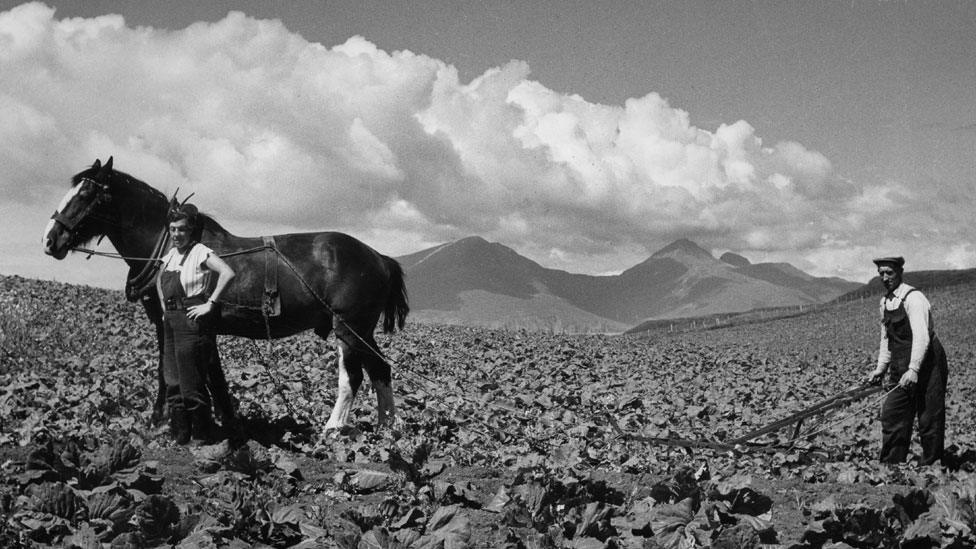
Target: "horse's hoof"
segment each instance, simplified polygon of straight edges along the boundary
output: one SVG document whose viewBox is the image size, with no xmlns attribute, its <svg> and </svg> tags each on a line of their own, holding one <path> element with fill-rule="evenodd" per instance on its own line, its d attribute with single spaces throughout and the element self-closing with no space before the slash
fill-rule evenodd
<svg viewBox="0 0 976 549">
<path fill-rule="evenodd" d="M 326 426 L 322 432 L 320 438 L 323 441 L 333 441 L 341 437 L 356 438 L 362 435 L 362 431 L 353 425 L 344 425 L 337 427 L 332 427 Z"/>
<path fill-rule="evenodd" d="M 330 453 L 334 443 L 339 439 L 339 430 L 335 428 L 325 428 L 315 440 L 313 444 L 313 455 L 324 453 Z"/>
</svg>

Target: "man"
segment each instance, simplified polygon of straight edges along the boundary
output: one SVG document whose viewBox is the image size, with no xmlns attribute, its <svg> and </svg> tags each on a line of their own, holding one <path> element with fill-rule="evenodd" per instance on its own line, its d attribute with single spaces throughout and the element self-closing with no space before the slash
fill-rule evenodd
<svg viewBox="0 0 976 549">
<path fill-rule="evenodd" d="M 922 449 L 921 465 L 929 465 L 942 458 L 945 434 L 945 396 L 947 380 L 947 364 L 944 349 L 934 333 L 930 312 L 930 303 L 920 291 L 903 282 L 904 260 L 901 256 L 873 259 L 886 292 L 881 301 L 882 333 L 877 367 L 868 375 L 869 381 L 878 381 L 888 372 L 888 386 L 895 388 L 887 395 L 881 410 L 882 436 L 881 461 L 885 463 L 900 463 L 906 460 L 911 442 L 914 421 L 917 415 Z"/>
</svg>

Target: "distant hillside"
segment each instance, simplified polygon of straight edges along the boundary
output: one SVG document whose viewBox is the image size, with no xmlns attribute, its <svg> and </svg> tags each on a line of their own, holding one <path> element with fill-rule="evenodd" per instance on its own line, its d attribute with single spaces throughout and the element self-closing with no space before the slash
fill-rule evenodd
<svg viewBox="0 0 976 549">
<path fill-rule="evenodd" d="M 470 237 L 398 258 L 406 270 L 412 308 L 418 319 L 443 323 L 565 332 L 611 332 L 622 331 L 648 318 L 675 318 L 751 310 L 756 308 L 821 303 L 860 286 L 842 279 L 813 277 L 786 263 L 752 263 L 737 254 L 725 254 L 722 261 L 686 238 L 678 240 L 656 252 L 643 262 L 615 276 L 590 276 L 546 268 L 500 244 L 490 243 L 479 237 Z"/>
<path fill-rule="evenodd" d="M 884 292 L 880 278 L 876 277 L 854 290 L 825 303 L 807 306 L 790 306 L 761 308 L 739 313 L 729 313 L 674 319 L 647 320 L 627 330 L 626 334 L 642 334 L 654 332 L 677 332 L 698 331 L 769 322 L 814 314 L 833 307 L 853 302 L 876 301 Z M 953 300 L 953 306 L 959 306 L 954 302 L 955 296 L 962 295 L 966 296 L 964 302 L 968 303 L 976 289 L 976 269 L 965 270 L 941 270 L 910 272 L 905 273 L 905 282 L 925 291 L 931 301 L 933 295 L 941 294 L 939 298 Z"/>
<path fill-rule="evenodd" d="M 921 290 L 946 287 L 964 284 L 971 284 L 976 283 L 976 269 L 966 269 L 962 270 L 932 270 L 909 272 L 905 272 L 903 278 L 904 282 Z M 878 297 L 884 292 L 880 277 L 874 277 L 867 283 L 835 299 L 843 301 L 864 297 Z"/>
<path fill-rule="evenodd" d="M 470 237 L 398 258 L 405 270 L 412 314 L 415 320 L 447 324 L 576 333 L 599 332 L 620 332 L 627 328 L 627 324 L 599 315 L 565 298 L 563 292 L 551 290 L 547 282 L 561 288 L 575 286 L 577 278 L 594 279 L 599 278 L 572 274 L 545 268 L 502 245 L 488 242 L 480 237 Z"/>
</svg>

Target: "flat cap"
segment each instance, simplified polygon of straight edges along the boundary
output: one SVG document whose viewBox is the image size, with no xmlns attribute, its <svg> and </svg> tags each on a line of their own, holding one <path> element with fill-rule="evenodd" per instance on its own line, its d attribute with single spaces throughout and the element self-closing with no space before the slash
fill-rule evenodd
<svg viewBox="0 0 976 549">
<path fill-rule="evenodd" d="M 887 265 L 893 266 L 898 269 L 903 269 L 905 261 L 903 257 L 897 256 L 892 257 L 884 257 L 872 259 L 874 263 L 878 266 Z"/>
</svg>

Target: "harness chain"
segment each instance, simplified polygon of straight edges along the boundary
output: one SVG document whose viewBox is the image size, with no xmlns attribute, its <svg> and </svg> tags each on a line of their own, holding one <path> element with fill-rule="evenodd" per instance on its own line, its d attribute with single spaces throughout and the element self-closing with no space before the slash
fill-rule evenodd
<svg viewBox="0 0 976 549">
<path fill-rule="evenodd" d="M 117 259 L 137 261 L 152 261 L 159 260 L 161 257 L 145 257 L 127 256 L 114 252 L 104 252 L 82 247 L 71 247 L 72 250 L 84 253 L 88 255 L 93 255 Z M 256 252 L 269 248 L 266 246 L 260 246 L 243 250 L 218 254 L 221 258 L 237 256 Z"/>
<path fill-rule="evenodd" d="M 235 252 L 219 254 L 222 258 L 253 253 L 264 250 L 273 250 L 295 275 L 305 288 L 329 313 L 346 327 L 367 349 L 391 368 L 396 368 L 395 364 L 369 343 L 357 332 L 351 328 L 333 308 L 321 297 L 317 293 L 291 262 L 275 247 L 266 245 Z M 265 360 L 263 364 L 268 375 L 289 411 L 296 419 L 299 417 L 292 404 L 269 366 L 269 362 Z M 149 258 L 134 258 L 115 253 L 101 252 L 83 248 L 75 248 L 75 250 L 101 256 L 134 260 L 152 260 Z M 267 355 L 272 354 L 270 322 L 266 310 L 262 309 L 267 337 Z M 490 430 L 509 438 L 517 438 L 512 434 L 497 427 L 489 425 Z M 435 392 L 424 387 L 418 383 L 411 383 L 414 387 L 430 396 L 436 396 Z M 430 385 L 436 385 L 436 382 L 419 372 L 413 371 L 412 375 L 421 378 Z M 483 407 L 486 403 L 473 400 L 462 395 L 462 399 L 478 407 Z M 487 403 L 494 408 L 504 410 L 507 414 L 513 411 L 492 403 Z M 308 387 L 311 383 L 302 369 L 303 384 Z M 521 412 L 516 414 L 527 420 L 534 419 Z M 407 378 L 400 378 L 401 382 L 412 382 Z M 480 432 L 484 437 L 488 433 Z M 479 430 L 470 427 L 474 432 Z"/>
<path fill-rule="evenodd" d="M 287 397 L 282 387 L 277 378 L 272 371 L 269 364 L 269 360 L 265 359 L 262 363 L 268 376 L 271 380 L 274 386 L 276 391 L 281 397 L 292 416 L 297 420 L 299 416 L 296 411 L 291 402 Z M 269 318 L 267 314 L 262 314 L 264 321 L 267 335 L 266 352 L 267 357 L 271 357 L 273 353 L 273 348 L 271 342 L 271 334 Z M 310 424 L 314 424 L 311 418 L 307 418 Z"/>
<path fill-rule="evenodd" d="M 273 248 L 284 263 L 288 266 L 310 294 L 318 301 L 340 322 L 368 349 L 378 358 L 391 368 L 395 368 L 395 364 L 388 359 L 377 349 L 368 343 L 359 333 L 352 329 L 332 307 L 322 298 L 317 294 L 311 286 L 301 275 L 293 264 L 277 249 Z M 493 426 L 489 425 L 488 427 L 497 432 L 505 435 L 511 438 L 515 438 L 512 434 Z M 435 382 L 417 372 L 412 373 L 432 384 L 436 384 Z M 485 404 L 476 402 L 462 395 L 462 400 L 466 400 L 480 407 Z M 426 389 L 420 388 L 431 396 L 437 396 Z M 494 407 L 510 412 L 510 411 L 494 405 Z M 481 435 L 486 435 L 482 431 Z"/>
<path fill-rule="evenodd" d="M 143 261 L 147 263 L 140 272 L 126 281 L 126 298 L 133 302 L 148 289 L 160 266 L 160 259 L 170 236 L 164 227 L 149 258 L 143 258 L 123 255 L 118 253 L 102 252 L 82 247 L 73 247 L 72 250 L 87 253 L 89 258 L 93 255 L 132 261 Z M 288 266 L 310 294 L 339 322 L 372 353 L 392 369 L 394 366 L 378 349 L 371 345 L 357 332 L 322 298 L 314 290 L 311 286 L 301 275 L 295 266 L 274 246 L 269 244 L 266 240 L 264 245 L 240 251 L 221 254 L 218 257 L 231 257 L 271 249 Z M 57 210 L 52 217 L 70 230 L 74 229 L 83 218 L 91 217 L 116 227 L 130 228 L 132 224 L 119 219 L 110 219 L 91 212 L 103 199 L 101 192 L 76 218 L 69 219 Z M 297 415 L 265 360 L 265 367 L 273 383 L 289 409 L 297 419 Z M 271 333 L 268 309 L 262 307 L 268 343 L 267 348 L 271 354 Z M 107 192 L 108 186 L 86 177 L 81 180 L 79 184 L 90 183 L 100 187 Z M 311 384 L 302 369 L 303 383 L 306 387 Z"/>
<path fill-rule="evenodd" d="M 169 239 L 168 233 L 164 228 L 151 257 L 146 258 L 127 256 L 118 253 L 98 251 L 77 246 L 73 250 L 86 253 L 90 256 L 95 255 L 112 258 L 136 261 L 144 261 L 148 262 L 141 273 L 127 282 L 127 298 L 129 287 L 134 288 L 136 297 L 141 294 L 148 288 L 149 283 L 139 283 L 142 278 L 152 279 L 158 270 L 161 253 Z M 299 416 L 270 367 L 270 359 L 264 359 L 262 363 L 277 392 L 281 397 L 292 416 L 297 420 Z M 265 326 L 267 338 L 266 354 L 269 358 L 273 353 L 269 316 L 266 309 L 262 307 L 262 315 Z M 218 254 L 222 258 L 248 254 L 270 249 L 277 250 L 270 246 L 266 245 L 228 253 Z M 310 381 L 302 369 L 303 385 L 310 386 Z M 315 423 L 308 417 L 309 423 Z"/>
<path fill-rule="evenodd" d="M 288 266 L 305 288 L 323 307 L 372 353 L 392 369 L 396 365 L 369 343 L 345 321 L 323 298 L 319 296 L 291 262 L 274 246 L 264 245 L 240 251 L 218 254 L 221 258 L 247 254 L 270 249 Z M 298 418 L 297 412 L 283 390 L 282 386 L 272 372 L 267 360 L 263 363 L 270 379 L 293 417 Z M 74 248 L 75 250 L 101 256 L 134 260 L 154 261 L 159 258 L 134 258 L 115 253 L 99 252 L 84 248 Z M 815 430 L 802 434 L 799 438 L 809 438 L 853 417 L 853 411 L 840 419 L 829 423 Z M 267 342 L 266 348 L 268 355 L 272 355 L 271 332 L 268 311 L 262 307 L 262 315 L 265 323 Z M 855 410 L 859 412 L 879 402 L 899 387 L 897 386 L 882 396 Z M 479 406 L 489 405 L 507 412 L 511 411 L 491 403 L 476 402 L 463 396 L 461 398 Z M 620 430 L 611 417 L 609 423 L 618 433 L 618 438 L 623 437 L 634 438 Z M 489 429 L 508 437 L 514 437 L 514 435 L 494 426 L 488 425 Z M 433 385 L 435 381 L 418 372 L 411 373 Z M 302 369 L 303 384 L 307 386 L 311 383 Z M 415 384 L 421 390 L 431 396 L 435 396 L 432 392 Z M 522 413 L 518 413 L 525 419 L 533 419 L 527 417 Z M 795 439 L 788 448 L 795 446 Z M 401 377 L 401 382 L 407 381 Z M 309 418 L 309 423 L 315 423 Z M 764 448 L 760 446 L 752 449 Z M 546 442 L 549 446 L 553 444 Z"/>
</svg>

